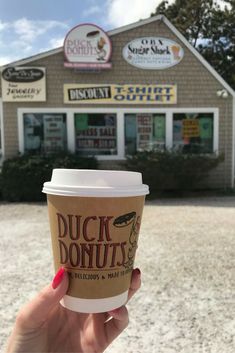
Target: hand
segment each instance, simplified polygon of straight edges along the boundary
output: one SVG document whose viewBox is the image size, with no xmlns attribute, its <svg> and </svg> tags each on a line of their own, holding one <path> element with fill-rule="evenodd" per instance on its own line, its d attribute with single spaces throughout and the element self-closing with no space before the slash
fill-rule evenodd
<svg viewBox="0 0 235 353">
<path fill-rule="evenodd" d="M 28 352 L 33 353 L 58 352 L 95 353 L 102 353 L 107 347 L 128 325 L 128 313 L 127 308 L 123 306 L 111 312 L 95 314 L 82 314 L 71 311 L 61 306 L 59 302 L 66 293 L 68 286 L 68 277 L 67 272 L 62 269 L 51 284 L 46 287 L 30 302 L 20 311 L 17 317 L 13 331 L 9 339 L 8 345 L 6 353 L 24 353 Z M 128 300 L 132 297 L 141 285 L 140 271 L 136 268 L 132 273 L 131 283 L 128 296 Z"/>
</svg>

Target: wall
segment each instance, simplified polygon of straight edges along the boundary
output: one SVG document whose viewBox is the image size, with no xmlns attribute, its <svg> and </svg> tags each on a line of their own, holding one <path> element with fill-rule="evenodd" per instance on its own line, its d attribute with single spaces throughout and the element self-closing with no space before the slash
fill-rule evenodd
<svg viewBox="0 0 235 353">
<path fill-rule="evenodd" d="M 111 60 L 113 65 L 112 70 L 105 70 L 99 73 L 79 73 L 72 69 L 64 68 L 64 59 L 63 52 L 30 62 L 26 66 L 41 66 L 47 68 L 46 78 L 47 90 L 47 101 L 43 103 L 3 103 L 4 116 L 5 150 L 5 154 L 6 158 L 16 155 L 18 152 L 18 145 L 17 108 L 31 107 L 35 108 L 46 107 L 63 108 L 67 106 L 63 103 L 63 83 L 88 83 L 95 84 L 99 83 L 138 84 L 153 84 L 157 83 L 168 84 L 172 84 L 177 83 L 178 101 L 177 105 L 170 105 L 169 108 L 178 107 L 186 108 L 188 107 L 201 108 L 206 107 L 215 108 L 219 108 L 219 152 L 224 153 L 226 157 L 225 162 L 218 167 L 216 171 L 212 173 L 209 179 L 212 187 L 222 187 L 231 185 L 232 148 L 233 150 L 232 139 L 233 130 L 232 119 L 232 98 L 231 96 L 226 100 L 217 97 L 216 92 L 223 87 L 215 78 L 179 40 L 164 23 L 160 21 L 156 21 L 112 36 L 113 52 Z M 145 70 L 136 68 L 128 64 L 122 57 L 122 50 L 125 44 L 131 40 L 143 36 L 151 36 L 166 37 L 172 39 L 181 44 L 185 51 L 185 55 L 182 61 L 176 66 L 163 70 Z M 83 107 L 94 107 L 94 105 L 73 105 L 67 105 L 68 108 Z M 156 108 L 167 108 L 167 105 L 156 105 Z M 140 104 L 134 107 L 141 107 Z"/>
</svg>

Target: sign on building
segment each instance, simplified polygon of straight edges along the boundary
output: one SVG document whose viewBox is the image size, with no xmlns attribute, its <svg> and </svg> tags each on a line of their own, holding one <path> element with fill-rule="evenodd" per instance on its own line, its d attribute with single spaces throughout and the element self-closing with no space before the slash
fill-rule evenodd
<svg viewBox="0 0 235 353">
<path fill-rule="evenodd" d="M 64 137 L 65 131 L 64 133 L 63 117 L 62 115 L 58 115 L 52 114 L 54 115 L 44 115 L 44 151 L 58 150 L 62 150 L 64 146 Z"/>
<path fill-rule="evenodd" d="M 157 37 L 144 37 L 135 39 L 126 44 L 123 50 L 123 58 L 130 64 L 138 68 L 144 69 L 148 69 L 159 70 L 168 68 L 178 64 L 182 59 L 184 55 L 184 50 L 179 44 L 172 40 L 167 38 Z"/>
<path fill-rule="evenodd" d="M 46 101 L 46 84 L 45 75 L 46 69 L 39 67 L 6 67 L 2 72 L 2 98 L 4 102 L 41 102 Z"/>
<path fill-rule="evenodd" d="M 199 120 L 195 119 L 184 119 L 183 122 L 183 137 L 186 138 L 199 137 L 200 135 L 199 124 Z"/>
<path fill-rule="evenodd" d="M 64 42 L 65 67 L 96 68 L 111 68 L 111 63 L 109 62 L 111 55 L 112 47 L 111 42 L 107 34 L 99 27 L 95 25 L 91 24 L 83 24 L 77 26 L 70 31 L 66 36 Z"/>
<path fill-rule="evenodd" d="M 156 85 L 134 85 L 130 84 L 125 85 L 105 84 L 107 85 L 84 84 L 64 84 L 64 103 L 77 104 L 79 103 L 84 104 L 145 104 L 177 104 L 177 89 L 176 85 L 166 85 L 162 84 Z"/>
</svg>

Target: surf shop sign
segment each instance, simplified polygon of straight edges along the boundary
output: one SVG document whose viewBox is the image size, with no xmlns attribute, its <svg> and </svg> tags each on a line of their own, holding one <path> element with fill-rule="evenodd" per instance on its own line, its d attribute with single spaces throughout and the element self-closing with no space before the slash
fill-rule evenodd
<svg viewBox="0 0 235 353">
<path fill-rule="evenodd" d="M 112 48 L 111 46 L 111 42 L 107 34 L 99 27 L 95 25 L 91 24 L 81 24 L 72 29 L 66 36 L 64 42 L 64 52 L 65 60 L 64 65 L 65 67 L 92 68 L 111 68 L 111 63 L 109 62 L 111 55 Z"/>
<path fill-rule="evenodd" d="M 141 37 L 133 40 L 125 45 L 123 49 L 123 58 L 130 64 L 138 68 L 145 69 L 150 69 L 159 70 L 168 68 L 178 64 L 182 59 L 184 55 L 184 51 L 182 47 L 174 41 L 170 39 L 159 37 Z"/>
</svg>

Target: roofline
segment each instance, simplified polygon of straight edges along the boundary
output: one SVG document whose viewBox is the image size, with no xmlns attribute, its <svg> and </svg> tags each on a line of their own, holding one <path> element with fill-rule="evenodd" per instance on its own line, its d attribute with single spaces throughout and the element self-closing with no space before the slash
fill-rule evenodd
<svg viewBox="0 0 235 353">
<path fill-rule="evenodd" d="M 15 65 L 23 65 L 39 59 L 45 58 L 51 55 L 53 55 L 59 53 L 63 51 L 63 46 L 58 48 L 57 48 L 44 52 L 22 59 L 13 62 L 0 66 L 0 70 L 8 66 Z M 119 27 L 119 28 L 105 32 L 110 36 L 138 27 L 161 19 L 162 19 L 162 15 L 156 15 L 158 16 L 151 17 L 144 20 L 141 20 L 131 24 Z"/>
<path fill-rule="evenodd" d="M 108 31 L 107 34 L 111 36 L 148 24 L 157 21 L 161 21 L 165 23 L 179 39 L 196 57 L 202 64 L 233 97 L 235 97 L 235 92 L 223 78 L 219 74 L 203 57 L 187 40 L 177 29 L 164 15 L 159 15 L 151 17 L 146 19 L 138 21 L 128 25 L 123 26 L 113 30 Z M 63 51 L 63 46 L 55 49 L 45 52 L 17 61 L 4 65 L 0 67 L 2 69 L 10 65 L 22 65 L 27 64 L 33 61 L 41 59 L 49 56 L 54 55 Z"/>
<path fill-rule="evenodd" d="M 235 96 L 235 92 L 232 88 L 221 76 L 204 58 L 188 41 L 177 29 L 165 16 L 163 16 L 163 20 L 164 22 L 176 35 L 184 44 L 197 58 L 206 68 L 227 90 L 234 98 Z"/>
<path fill-rule="evenodd" d="M 48 57 L 49 56 L 54 55 L 63 51 L 63 47 L 58 47 L 60 48 L 57 48 L 49 50 L 48 51 L 33 55 L 29 57 L 12 62 L 9 63 L 4 65 L 0 66 L 0 70 L 2 70 L 7 67 L 9 66 L 16 65 L 22 65 L 27 64 L 33 61 Z"/>
<path fill-rule="evenodd" d="M 119 27 L 113 30 L 108 31 L 107 33 L 112 36 L 113 35 L 115 35 L 121 33 L 125 31 L 131 30 L 138 27 L 151 23 L 157 21 L 162 21 L 167 18 L 163 15 L 156 15 L 158 16 L 149 17 L 145 19 L 142 20 L 142 19 L 133 23 Z"/>
<path fill-rule="evenodd" d="M 121 32 L 133 29 L 137 27 L 151 23 L 155 21 L 161 21 L 165 23 L 180 40 L 197 58 L 206 68 L 227 90 L 234 98 L 235 96 L 235 91 L 229 85 L 219 74 L 203 57 L 188 41 L 172 23 L 163 15 L 158 15 L 142 20 L 138 21 L 129 25 L 123 26 L 113 30 L 109 31 L 108 34 L 112 36 L 113 35 L 121 33 Z"/>
</svg>

